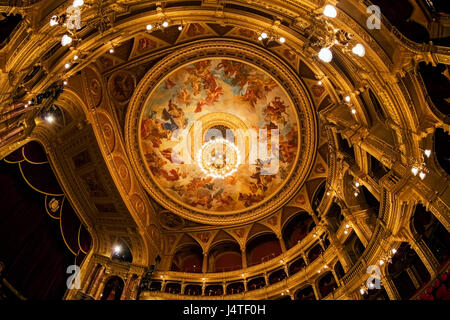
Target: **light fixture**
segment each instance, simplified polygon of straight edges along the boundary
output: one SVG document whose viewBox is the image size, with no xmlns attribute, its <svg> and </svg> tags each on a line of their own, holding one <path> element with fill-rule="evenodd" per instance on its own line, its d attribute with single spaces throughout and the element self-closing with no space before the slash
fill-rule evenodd
<svg viewBox="0 0 450 320">
<path fill-rule="evenodd" d="M 260 36 L 263 40 L 264 39 L 268 38 L 268 34 L 266 32 L 262 32 Z"/>
<path fill-rule="evenodd" d="M 71 63 L 67 63 L 63 66 L 67 69 L 69 69 L 71 65 L 69 64 Z"/>
<path fill-rule="evenodd" d="M 356 114 L 357 112 L 358 111 L 354 108 L 352 108 L 351 111 L 352 114 Z"/>
<path fill-rule="evenodd" d="M 424 152 L 425 155 L 429 158 L 431 154 L 431 150 L 430 149 L 426 149 Z"/>
<path fill-rule="evenodd" d="M 164 21 L 162 24 L 163 27 L 165 28 L 169 26 L 169 25 L 168 21 Z"/>
<path fill-rule="evenodd" d="M 348 234 L 348 231 L 346 230 L 345 229 L 344 234 Z"/>
<path fill-rule="evenodd" d="M 279 40 L 280 43 L 285 43 L 286 39 L 284 37 L 280 37 Z"/>
<path fill-rule="evenodd" d="M 395 248 L 390 251 L 394 254 L 396 254 L 397 250 Z"/>
<path fill-rule="evenodd" d="M 348 229 L 350 227 L 349 224 L 346 224 L 345 227 L 346 228 Z"/>
<path fill-rule="evenodd" d="M 148 24 L 147 26 L 146 24 L 146 29 L 149 31 L 154 27 L 150 24 Z"/>
<path fill-rule="evenodd" d="M 74 6 L 72 7 L 79 7 L 83 5 L 84 3 L 84 1 L 82 0 L 74 0 L 72 5 Z"/>
<path fill-rule="evenodd" d="M 28 105 L 31 105 L 32 103 L 32 101 L 30 99 L 28 102 Z"/>
<path fill-rule="evenodd" d="M 337 12 L 335 7 L 332 5 L 326 5 L 323 12 L 324 15 L 331 18 L 335 18 L 337 16 Z"/>
<path fill-rule="evenodd" d="M 417 176 L 417 175 L 419 171 L 420 170 L 416 167 L 412 167 L 411 170 L 411 172 L 415 175 L 413 176 Z"/>
<path fill-rule="evenodd" d="M 282 259 L 281 258 L 280 263 L 284 263 L 284 260 Z"/>
<path fill-rule="evenodd" d="M 360 294 L 363 295 L 365 294 L 365 290 L 361 288 L 360 290 Z"/>
<path fill-rule="evenodd" d="M 354 196 L 357 197 L 358 196 L 358 192 L 354 192 Z"/>
<path fill-rule="evenodd" d="M 65 46 L 70 44 L 71 42 L 72 44 L 72 38 L 69 36 L 65 34 L 65 35 L 62 36 L 61 42 L 62 46 Z"/>
<path fill-rule="evenodd" d="M 205 280 L 205 278 L 202 278 L 203 283 Z"/>
<path fill-rule="evenodd" d="M 323 48 L 319 51 L 318 58 L 327 63 L 329 63 L 331 61 L 333 56 L 331 50 L 328 48 Z"/>
<path fill-rule="evenodd" d="M 330 192 L 327 192 L 326 195 L 329 196 L 330 196 Z"/>
<path fill-rule="evenodd" d="M 65 79 L 63 82 L 64 85 L 67 85 L 68 83 Z"/>
<path fill-rule="evenodd" d="M 383 259 L 382 261 L 381 259 L 379 262 L 380 265 L 383 265 L 384 263 Z"/>
<path fill-rule="evenodd" d="M 348 95 L 347 96 L 346 95 L 344 99 L 346 102 L 350 102 L 351 101 L 351 97 Z"/>
<path fill-rule="evenodd" d="M 360 186 L 360 183 L 359 182 L 355 182 L 355 186 L 358 187 Z"/>
<path fill-rule="evenodd" d="M 183 26 L 181 24 L 179 27 L 178 25 L 178 29 L 180 32 L 183 28 Z"/>
<path fill-rule="evenodd" d="M 241 274 L 242 277 L 245 277 L 245 274 Z"/>
<path fill-rule="evenodd" d="M 236 145 L 226 139 L 218 138 L 207 142 L 202 146 L 197 154 L 197 164 L 203 173 L 206 175 L 214 178 L 223 179 L 235 173 L 241 163 L 241 157 L 240 152 Z M 216 152 L 220 154 L 216 157 Z"/>
<path fill-rule="evenodd" d="M 58 16 L 54 15 L 56 16 L 52 16 L 50 20 L 50 23 L 49 23 L 51 27 L 52 27 L 59 24 L 58 21 Z"/>
<path fill-rule="evenodd" d="M 425 180 L 423 179 L 427 176 L 426 175 L 422 170 L 419 174 L 420 179 L 423 180 Z"/>
<path fill-rule="evenodd" d="M 74 61 L 78 60 L 79 56 L 78 58 L 78 55 L 75 55 L 73 58 Z"/>
<path fill-rule="evenodd" d="M 319 86 L 322 85 L 322 81 L 319 80 L 317 83 Z"/>
<path fill-rule="evenodd" d="M 114 252 L 115 254 L 119 254 L 120 253 L 122 249 L 120 245 L 116 245 L 114 248 Z"/>
<path fill-rule="evenodd" d="M 363 57 L 365 54 L 365 47 L 361 44 L 359 43 L 355 45 L 352 50 L 353 53 L 361 57 Z"/>
<path fill-rule="evenodd" d="M 112 54 L 114 53 L 114 48 L 110 48 L 112 49 L 109 49 L 109 53 Z"/>
</svg>

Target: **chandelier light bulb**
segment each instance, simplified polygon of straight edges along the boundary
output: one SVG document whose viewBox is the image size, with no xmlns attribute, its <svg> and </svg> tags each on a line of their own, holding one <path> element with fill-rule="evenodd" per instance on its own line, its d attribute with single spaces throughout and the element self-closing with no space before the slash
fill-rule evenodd
<svg viewBox="0 0 450 320">
<path fill-rule="evenodd" d="M 68 83 L 65 79 L 63 82 L 64 85 L 67 85 Z"/>
<path fill-rule="evenodd" d="M 117 254 L 121 252 L 121 246 L 117 245 L 114 247 L 114 253 L 116 253 Z"/>
<path fill-rule="evenodd" d="M 391 251 L 394 255 L 397 251 L 396 249 L 392 249 Z"/>
<path fill-rule="evenodd" d="M 58 17 L 56 16 L 52 16 L 52 18 L 50 20 L 50 26 L 52 27 L 56 25 L 58 25 Z"/>
<path fill-rule="evenodd" d="M 365 54 L 365 47 L 361 44 L 359 43 L 355 45 L 352 50 L 353 53 L 361 57 L 363 57 Z"/>
<path fill-rule="evenodd" d="M 110 54 L 114 53 L 114 48 L 111 48 L 109 51 Z"/>
<path fill-rule="evenodd" d="M 416 167 L 413 167 L 411 170 L 411 172 L 415 175 L 413 176 L 417 176 L 417 175 L 419 171 L 420 170 Z"/>
<path fill-rule="evenodd" d="M 344 234 L 348 234 L 348 231 L 346 230 L 345 229 Z"/>
<path fill-rule="evenodd" d="M 332 5 L 326 5 L 323 12 L 324 15 L 331 18 L 335 18 L 337 16 L 337 12 L 335 7 Z"/>
<path fill-rule="evenodd" d="M 423 179 L 427 176 L 426 175 L 425 173 L 421 171 L 419 174 L 420 179 L 423 180 L 425 180 Z"/>
<path fill-rule="evenodd" d="M 45 119 L 48 123 L 53 123 L 54 121 L 54 116 L 52 115 L 47 115 Z"/>
<path fill-rule="evenodd" d="M 28 102 L 28 105 L 31 105 L 32 103 L 32 101 L 30 99 Z"/>
<path fill-rule="evenodd" d="M 71 65 L 69 64 L 71 63 L 67 63 L 63 66 L 67 69 L 69 69 Z"/>
<path fill-rule="evenodd" d="M 279 40 L 280 43 L 285 43 L 285 41 L 286 41 L 284 37 L 280 37 Z"/>
<path fill-rule="evenodd" d="M 325 193 L 328 195 L 326 196 L 330 196 L 330 192 Z"/>
<path fill-rule="evenodd" d="M 363 290 L 361 287 L 360 292 L 360 294 L 363 295 L 365 294 L 364 288 Z"/>
<path fill-rule="evenodd" d="M 356 109 L 352 108 L 351 112 L 352 114 L 356 114 L 357 113 Z"/>
<path fill-rule="evenodd" d="M 318 85 L 322 85 L 323 84 L 322 81 L 319 80 L 317 83 Z"/>
<path fill-rule="evenodd" d="M 65 46 L 70 44 L 71 42 L 72 44 L 72 38 L 69 36 L 65 34 L 65 35 L 62 36 L 61 42 L 62 46 Z"/>
<path fill-rule="evenodd" d="M 184 27 L 180 25 L 179 27 L 178 25 L 178 29 L 180 32 L 183 28 Z"/>
<path fill-rule="evenodd" d="M 331 62 L 333 56 L 331 50 L 328 48 L 323 48 L 319 51 L 318 58 L 327 63 Z"/>
<path fill-rule="evenodd" d="M 349 224 L 346 224 L 345 227 L 348 228 L 350 227 Z"/>
<path fill-rule="evenodd" d="M 266 32 L 262 32 L 260 36 L 262 39 L 266 39 L 268 36 Z"/>
<path fill-rule="evenodd" d="M 83 5 L 84 3 L 84 1 L 82 0 L 74 0 L 73 3 L 73 7 L 79 7 Z"/>
<path fill-rule="evenodd" d="M 78 55 L 75 55 L 73 58 L 73 60 L 76 60 L 74 61 L 78 60 L 79 56 L 78 58 Z"/>
<path fill-rule="evenodd" d="M 425 155 L 428 157 L 430 157 L 431 153 L 431 151 L 432 150 L 428 149 L 424 151 Z"/>
<path fill-rule="evenodd" d="M 358 195 L 357 191 L 356 193 L 355 191 L 354 196 L 357 197 Z"/>
<path fill-rule="evenodd" d="M 359 182 L 355 182 L 355 186 L 358 187 L 360 186 L 360 183 Z"/>
<path fill-rule="evenodd" d="M 166 21 L 165 20 L 162 24 L 163 27 L 165 28 L 169 26 L 169 23 Z"/>
<path fill-rule="evenodd" d="M 150 24 L 148 24 L 146 27 L 147 30 L 149 31 L 154 27 Z"/>
<path fill-rule="evenodd" d="M 379 262 L 380 265 L 383 265 L 384 263 L 383 259 L 382 261 L 381 259 Z"/>
<path fill-rule="evenodd" d="M 350 102 L 351 101 L 351 97 L 348 95 L 347 96 L 346 95 L 344 99 L 346 102 Z"/>
</svg>

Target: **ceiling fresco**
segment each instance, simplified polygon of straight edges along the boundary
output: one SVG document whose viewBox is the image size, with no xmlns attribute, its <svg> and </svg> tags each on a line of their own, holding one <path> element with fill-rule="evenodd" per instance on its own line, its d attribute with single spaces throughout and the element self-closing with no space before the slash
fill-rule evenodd
<svg viewBox="0 0 450 320">
<path fill-rule="evenodd" d="M 258 205 L 268 200 L 279 190 L 290 175 L 299 153 L 299 126 L 296 112 L 289 97 L 278 83 L 264 71 L 245 62 L 223 59 L 205 59 L 183 66 L 166 76 L 152 91 L 145 104 L 140 124 L 140 147 L 152 179 L 166 195 L 190 209 L 212 212 L 238 212 Z"/>
</svg>

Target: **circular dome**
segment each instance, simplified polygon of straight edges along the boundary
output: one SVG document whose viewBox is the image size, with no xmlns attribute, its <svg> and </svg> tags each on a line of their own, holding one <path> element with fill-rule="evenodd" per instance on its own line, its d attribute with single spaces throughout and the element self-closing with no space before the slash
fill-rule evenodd
<svg viewBox="0 0 450 320">
<path fill-rule="evenodd" d="M 301 161 L 308 152 L 302 154 L 302 150 L 311 151 L 312 129 L 316 126 L 314 122 L 306 123 L 306 114 L 314 120 L 307 104 L 297 105 L 287 91 L 292 89 L 287 81 L 281 86 L 281 81 L 261 68 L 247 61 L 222 57 L 212 57 L 173 65 L 172 70 L 163 69 L 165 73 L 141 92 L 137 93 L 132 104 L 139 116 L 134 123 L 137 127 L 131 138 L 137 145 L 139 161 L 138 171 L 143 172 L 143 183 L 154 197 L 168 209 L 192 220 L 213 223 L 228 223 L 229 219 L 221 220 L 225 217 L 237 220 L 253 211 L 253 218 L 262 212 L 272 212 L 288 199 L 293 188 L 305 175 L 299 176 L 309 165 L 312 156 Z M 296 182 L 286 187 L 294 174 Z M 297 103 L 302 101 L 294 97 Z"/>
</svg>

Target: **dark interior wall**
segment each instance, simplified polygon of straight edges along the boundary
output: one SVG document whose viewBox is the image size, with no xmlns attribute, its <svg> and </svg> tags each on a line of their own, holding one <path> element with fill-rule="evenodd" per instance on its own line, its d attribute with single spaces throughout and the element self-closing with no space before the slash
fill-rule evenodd
<svg viewBox="0 0 450 320">
<path fill-rule="evenodd" d="M 80 265 L 85 255 L 78 245 L 78 234 L 81 224 L 66 198 L 60 210 L 50 215 L 46 209 L 46 196 L 31 187 L 25 180 L 18 163 L 10 163 L 0 160 L 0 202 L 2 206 L 0 213 L 0 259 L 5 265 L 4 278 L 23 296 L 28 299 L 61 299 L 64 295 L 67 288 L 66 281 L 72 273 L 66 273 L 68 266 L 76 264 Z M 81 246 L 86 253 L 89 248 L 90 244 L 90 237 L 87 231 L 81 228 Z M 31 164 L 27 162 L 29 181 L 39 188 L 39 178 L 32 177 Z M 58 183 L 54 176 L 46 176 L 43 188 L 50 187 L 56 189 L 60 187 L 48 185 L 49 181 L 53 179 L 53 183 Z M 14 155 L 6 158 L 12 160 L 20 159 L 21 150 Z M 34 160 L 47 160 L 45 159 L 37 159 L 46 153 L 40 150 L 35 155 Z M 27 158 L 33 159 L 33 154 L 30 150 Z M 50 164 L 35 165 L 39 168 L 45 165 L 50 168 Z"/>
</svg>

